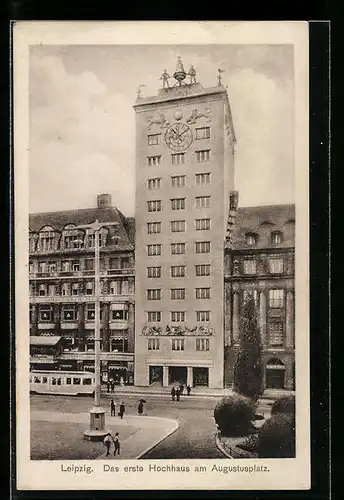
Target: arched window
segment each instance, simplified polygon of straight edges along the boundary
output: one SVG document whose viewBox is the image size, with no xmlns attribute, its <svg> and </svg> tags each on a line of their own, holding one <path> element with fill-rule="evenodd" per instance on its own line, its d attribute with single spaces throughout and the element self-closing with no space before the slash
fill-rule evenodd
<svg viewBox="0 0 344 500">
<path fill-rule="evenodd" d="M 37 246 L 37 250 L 42 252 L 55 250 L 57 249 L 58 237 L 58 232 L 56 232 L 52 226 L 47 225 L 43 227 L 42 227 L 39 232 Z"/>
<path fill-rule="evenodd" d="M 271 240 L 272 244 L 279 244 L 283 242 L 283 234 L 279 231 L 275 231 L 271 233 Z"/>
<path fill-rule="evenodd" d="M 255 233 L 249 232 L 251 233 L 246 233 L 245 238 L 246 244 L 252 246 L 257 244 L 258 242 L 258 235 Z"/>
</svg>

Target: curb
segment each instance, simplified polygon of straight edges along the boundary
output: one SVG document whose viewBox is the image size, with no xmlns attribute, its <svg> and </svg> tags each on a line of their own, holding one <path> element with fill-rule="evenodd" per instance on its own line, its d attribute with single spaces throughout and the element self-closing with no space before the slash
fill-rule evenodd
<svg viewBox="0 0 344 500">
<path fill-rule="evenodd" d="M 168 419 L 174 422 L 174 428 L 170 431 L 161 439 L 157 442 L 155 444 L 151 445 L 146 449 L 138 455 L 137 454 L 136 459 L 140 459 L 146 454 L 157 446 L 168 437 L 178 430 L 179 426 L 179 424 L 176 420 Z"/>
</svg>

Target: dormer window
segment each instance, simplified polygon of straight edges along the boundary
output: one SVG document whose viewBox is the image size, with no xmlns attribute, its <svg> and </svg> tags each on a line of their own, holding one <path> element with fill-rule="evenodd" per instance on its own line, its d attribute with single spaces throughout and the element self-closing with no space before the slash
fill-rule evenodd
<svg viewBox="0 0 344 500">
<path fill-rule="evenodd" d="M 37 250 L 40 251 L 49 251 L 54 250 L 56 249 L 57 235 L 53 228 L 50 226 L 44 226 L 40 231 L 39 233 L 37 246 Z"/>
<path fill-rule="evenodd" d="M 274 244 L 278 244 L 282 243 L 283 239 L 282 233 L 277 231 L 276 231 L 272 233 L 271 234 L 271 242 Z"/>
<path fill-rule="evenodd" d="M 82 233 L 76 228 L 74 224 L 69 224 L 64 227 L 63 234 L 63 247 L 66 249 L 75 249 L 82 248 L 84 244 L 83 241 L 83 233 Z"/>
<path fill-rule="evenodd" d="M 257 244 L 258 240 L 258 238 L 256 234 L 252 233 L 247 233 L 246 236 L 246 244 L 252 246 Z"/>
</svg>

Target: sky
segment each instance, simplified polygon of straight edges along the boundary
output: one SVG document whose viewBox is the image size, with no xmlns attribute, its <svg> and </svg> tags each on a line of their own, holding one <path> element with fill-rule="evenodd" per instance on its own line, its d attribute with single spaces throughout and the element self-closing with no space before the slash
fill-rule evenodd
<svg viewBox="0 0 344 500">
<path fill-rule="evenodd" d="M 191 64 L 197 71 L 197 79 L 204 88 L 217 85 L 218 68 L 224 69 L 222 80 L 227 89 L 237 141 L 235 157 L 235 187 L 239 192 L 239 206 L 247 206 L 294 203 L 294 81 L 293 50 L 291 45 L 150 45 L 67 45 L 61 46 L 37 45 L 30 48 L 30 83 L 29 94 L 30 118 L 29 175 L 30 213 L 95 207 L 97 193 L 111 193 L 112 203 L 127 216 L 134 216 L 135 202 L 135 113 L 133 107 L 139 85 L 145 85 L 142 90 L 142 97 L 156 95 L 161 83 L 160 77 L 165 68 L 172 76 L 179 55 L 187 72 Z"/>
</svg>

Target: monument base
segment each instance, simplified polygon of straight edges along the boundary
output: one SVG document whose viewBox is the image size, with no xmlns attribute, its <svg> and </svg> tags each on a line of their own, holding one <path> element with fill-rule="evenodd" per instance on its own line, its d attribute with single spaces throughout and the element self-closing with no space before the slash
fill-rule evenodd
<svg viewBox="0 0 344 500">
<path fill-rule="evenodd" d="M 105 409 L 99 406 L 94 406 L 90 411 L 90 427 L 83 434 L 85 439 L 92 441 L 100 441 L 104 439 L 106 435 L 109 431 L 105 427 Z"/>
<path fill-rule="evenodd" d="M 109 430 L 102 429 L 104 430 L 97 430 L 87 429 L 89 430 L 85 430 L 83 434 L 85 440 L 92 441 L 103 441 L 106 435 L 109 431 Z"/>
</svg>

